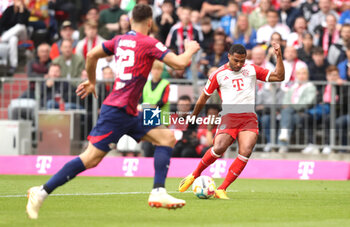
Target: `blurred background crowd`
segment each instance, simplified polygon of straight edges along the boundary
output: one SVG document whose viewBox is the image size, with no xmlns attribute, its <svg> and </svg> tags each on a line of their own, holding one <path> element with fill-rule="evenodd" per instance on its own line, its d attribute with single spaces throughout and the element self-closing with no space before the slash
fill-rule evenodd
<svg viewBox="0 0 350 227">
<path fill-rule="evenodd" d="M 173 79 L 182 79 L 190 82 L 206 80 L 213 71 L 228 61 L 227 52 L 232 44 L 242 44 L 248 51 L 247 62 L 273 70 L 276 60 L 270 43 L 274 41 L 281 45 L 283 54 L 285 70 L 285 81 L 277 84 L 257 83 L 257 112 L 261 126 L 263 150 L 267 152 L 277 147 L 280 153 L 287 152 L 292 141 L 293 130 L 299 126 L 305 129 L 305 142 L 301 150 L 305 153 L 318 153 L 320 147 L 323 153 L 328 154 L 332 152 L 331 143 L 343 146 L 339 151 L 346 151 L 350 121 L 348 106 L 350 71 L 350 1 L 344 0 L 167 0 L 2 0 L 0 4 L 0 64 L 7 68 L 2 76 L 13 77 L 17 73 L 25 73 L 26 78 L 42 78 L 46 81 L 40 86 L 42 99 L 40 107 L 66 109 L 83 109 L 83 105 L 71 97 L 64 97 L 73 92 L 77 82 L 68 83 L 72 79 L 83 80 L 87 78 L 85 67 L 85 60 L 87 52 L 97 45 L 117 35 L 124 34 L 130 31 L 130 13 L 136 3 L 148 4 L 153 7 L 154 25 L 150 35 L 160 40 L 172 51 L 180 55 L 184 50 L 184 39 L 198 40 L 202 49 L 193 60 L 192 65 L 183 70 L 174 70 L 159 62 L 155 62 L 150 77 L 148 88 L 143 95 L 143 102 L 156 104 L 163 108 L 168 108 L 170 87 L 168 80 L 172 83 Z M 204 129 L 183 129 L 174 152 L 174 156 L 198 157 L 212 144 L 216 126 L 211 125 Z M 114 80 L 115 72 L 115 62 L 113 56 L 99 60 L 96 71 L 98 81 Z M 182 112 L 190 112 L 196 97 L 178 95 L 174 108 L 188 108 Z M 19 97 L 35 99 L 36 86 L 33 81 Z M 208 107 L 203 114 L 218 115 L 220 108 L 219 98 L 214 98 L 213 105 Z M 102 98 L 111 90 L 111 83 L 101 83 Z M 152 144 L 144 144 L 145 155 L 152 155 Z M 334 135 L 337 139 L 336 143 L 330 141 L 329 133 L 333 129 L 337 129 Z M 316 129 L 322 128 L 321 140 Z M 272 129 L 276 129 L 275 135 L 271 135 Z M 56 78 L 64 78 L 65 82 L 60 81 Z M 275 115 L 271 115 L 272 109 Z"/>
</svg>

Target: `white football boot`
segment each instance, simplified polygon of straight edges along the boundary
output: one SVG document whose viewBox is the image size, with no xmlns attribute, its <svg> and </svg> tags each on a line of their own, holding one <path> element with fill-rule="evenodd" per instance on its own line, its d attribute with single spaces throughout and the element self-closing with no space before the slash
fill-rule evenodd
<svg viewBox="0 0 350 227">
<path fill-rule="evenodd" d="M 165 188 L 159 187 L 160 188 L 155 188 L 151 191 L 148 202 L 149 206 L 159 208 L 164 208 L 171 209 L 182 208 L 186 204 L 185 200 L 177 199 L 172 196 L 168 194 Z"/>
<path fill-rule="evenodd" d="M 38 217 L 39 210 L 42 205 L 42 204 L 48 195 L 46 191 L 44 190 L 42 186 L 36 186 L 29 189 L 27 194 L 28 200 L 26 208 L 26 211 L 30 219 L 37 219 Z"/>
</svg>

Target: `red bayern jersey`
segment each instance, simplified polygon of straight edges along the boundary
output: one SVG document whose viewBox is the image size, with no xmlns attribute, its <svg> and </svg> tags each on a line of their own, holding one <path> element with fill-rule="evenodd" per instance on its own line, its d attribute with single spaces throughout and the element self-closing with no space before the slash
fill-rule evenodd
<svg viewBox="0 0 350 227">
<path fill-rule="evenodd" d="M 107 41 L 102 44 L 104 51 L 109 55 L 115 55 L 116 69 L 112 71 L 117 71 L 113 89 L 109 96 L 104 100 L 103 104 L 121 108 L 125 108 L 127 113 L 135 116 L 138 114 L 137 109 L 137 105 L 142 93 L 143 88 L 146 82 L 153 63 L 155 59 L 162 60 L 169 51 L 162 43 L 155 39 L 134 31 L 131 31 L 123 35 L 116 36 L 111 40 Z"/>
<path fill-rule="evenodd" d="M 231 69 L 227 63 L 215 71 L 210 75 L 206 85 L 204 89 L 205 94 L 210 95 L 217 89 L 222 100 L 223 108 L 222 115 L 226 113 L 244 113 L 255 112 L 255 97 L 256 81 L 259 80 L 264 81 L 268 81 L 271 71 L 255 65 L 251 64 L 247 64 L 243 66 L 240 70 L 236 72 Z"/>
</svg>

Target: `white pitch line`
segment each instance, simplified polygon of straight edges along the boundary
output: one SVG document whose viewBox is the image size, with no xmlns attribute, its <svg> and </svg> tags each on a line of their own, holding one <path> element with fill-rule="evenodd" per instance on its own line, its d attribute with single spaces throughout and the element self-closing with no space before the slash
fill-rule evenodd
<svg viewBox="0 0 350 227">
<path fill-rule="evenodd" d="M 151 192 L 107 192 L 105 193 L 81 193 L 63 194 L 52 194 L 49 196 L 98 196 L 115 195 L 123 195 L 142 194 L 148 194 Z M 26 193 L 25 195 L 21 194 L 22 195 L 0 195 L 0 198 L 12 198 L 23 197 L 27 197 Z M 176 193 L 178 194 L 181 192 L 175 191 L 169 191 L 168 193 L 172 194 Z M 226 192 L 238 192 L 238 190 L 229 190 Z M 187 191 L 183 193 L 192 193 L 192 191 Z"/>
</svg>

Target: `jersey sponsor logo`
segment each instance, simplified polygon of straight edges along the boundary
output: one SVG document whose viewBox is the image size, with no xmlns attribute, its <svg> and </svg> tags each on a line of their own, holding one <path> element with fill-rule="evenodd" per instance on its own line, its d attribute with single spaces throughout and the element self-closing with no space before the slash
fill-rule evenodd
<svg viewBox="0 0 350 227">
<path fill-rule="evenodd" d="M 126 173 L 123 175 L 130 177 L 130 176 L 134 176 L 134 171 L 135 173 L 138 169 L 139 160 L 136 158 L 125 158 L 123 162 L 123 165 L 122 170 Z"/>
<path fill-rule="evenodd" d="M 224 81 L 228 79 L 230 79 L 226 76 L 225 75 Z"/>
<path fill-rule="evenodd" d="M 211 177 L 214 178 L 221 178 L 224 176 L 221 174 L 224 174 L 226 169 L 227 162 L 225 160 L 221 160 L 219 159 L 211 165 L 210 172 L 212 173 Z"/>
<path fill-rule="evenodd" d="M 145 108 L 143 111 L 143 125 L 146 126 L 159 126 L 161 123 L 161 111 L 158 106 L 157 108 Z"/>
<path fill-rule="evenodd" d="M 314 172 L 315 164 L 315 162 L 313 162 L 301 161 L 300 163 L 299 161 L 298 172 L 299 176 L 300 174 L 300 179 L 305 180 L 311 179 L 310 178 L 310 174 L 311 176 Z"/>
<path fill-rule="evenodd" d="M 154 46 L 157 46 L 155 47 L 159 49 L 159 50 L 163 52 L 167 50 L 167 47 L 165 46 L 160 42 L 159 42 Z"/>
<path fill-rule="evenodd" d="M 243 79 L 241 78 L 237 79 L 234 79 L 232 80 L 233 86 L 236 90 L 236 91 L 240 91 L 243 90 L 244 82 L 243 84 Z"/>
<path fill-rule="evenodd" d="M 38 156 L 36 162 L 36 168 L 38 169 L 38 173 L 41 174 L 47 174 L 47 169 L 50 169 L 51 167 L 52 160 L 52 156 Z"/>
</svg>

